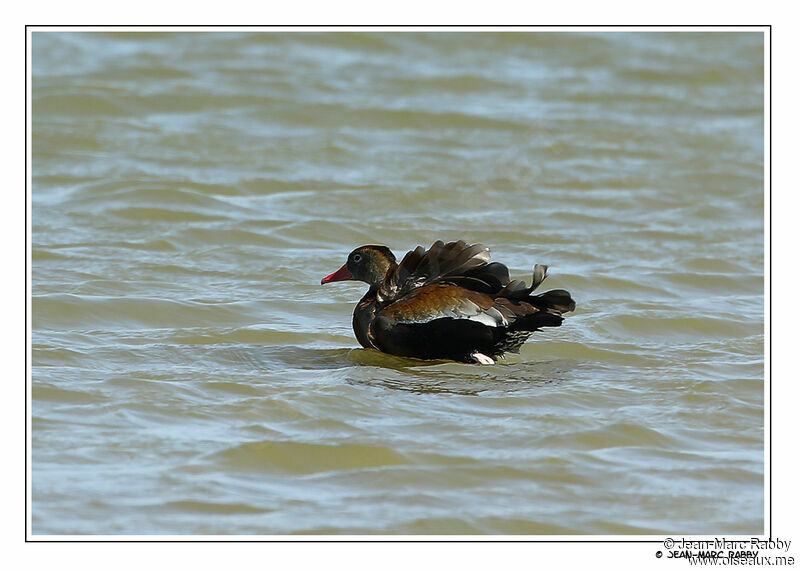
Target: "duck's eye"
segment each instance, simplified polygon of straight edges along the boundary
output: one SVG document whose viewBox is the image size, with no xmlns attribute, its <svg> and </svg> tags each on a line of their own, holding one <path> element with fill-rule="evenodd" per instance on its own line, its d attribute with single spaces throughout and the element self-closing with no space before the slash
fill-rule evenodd
<svg viewBox="0 0 800 571">
<path fill-rule="evenodd" d="M 355 254 L 353 257 L 353 262 L 356 263 L 360 263 L 362 260 L 363 256 L 360 254 Z"/>
</svg>

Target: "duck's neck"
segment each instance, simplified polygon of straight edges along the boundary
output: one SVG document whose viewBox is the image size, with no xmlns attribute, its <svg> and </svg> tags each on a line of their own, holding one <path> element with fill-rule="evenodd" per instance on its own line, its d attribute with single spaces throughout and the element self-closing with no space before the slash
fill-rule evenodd
<svg viewBox="0 0 800 571">
<path fill-rule="evenodd" d="M 369 325 L 375 317 L 376 313 L 382 308 L 386 301 L 381 296 L 382 287 L 395 271 L 397 267 L 397 262 L 391 261 L 383 279 L 380 283 L 370 283 L 368 291 L 364 295 L 356 306 L 353 315 L 353 328 L 357 339 L 362 346 L 366 348 L 374 348 L 369 338 L 368 333 Z"/>
</svg>

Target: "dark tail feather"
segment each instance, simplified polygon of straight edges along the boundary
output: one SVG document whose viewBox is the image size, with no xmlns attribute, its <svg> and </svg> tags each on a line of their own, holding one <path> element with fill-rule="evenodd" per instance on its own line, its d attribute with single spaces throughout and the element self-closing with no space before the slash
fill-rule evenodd
<svg viewBox="0 0 800 571">
<path fill-rule="evenodd" d="M 564 319 L 560 314 L 545 311 L 541 311 L 519 317 L 509 328 L 510 331 L 523 331 L 532 332 L 538 330 L 543 327 L 557 327 L 561 325 Z"/>
<path fill-rule="evenodd" d="M 575 302 L 567 291 L 559 289 L 528 297 L 524 301 L 540 310 L 520 317 L 511 325 L 510 329 L 518 331 L 534 331 L 542 327 L 556 327 L 561 325 L 564 319 L 561 314 L 574 310 Z"/>
<path fill-rule="evenodd" d="M 498 295 L 512 299 L 520 300 L 527 299 L 531 294 L 544 280 L 547 276 L 547 272 L 548 266 L 539 264 L 535 264 L 533 271 L 533 277 L 531 285 L 527 286 L 523 281 L 517 280 L 506 282 L 505 288 L 500 291 Z"/>
<path fill-rule="evenodd" d="M 575 310 L 575 303 L 567 290 L 557 289 L 533 296 L 528 300 L 535 306 L 542 310 L 556 312 L 560 314 Z"/>
</svg>

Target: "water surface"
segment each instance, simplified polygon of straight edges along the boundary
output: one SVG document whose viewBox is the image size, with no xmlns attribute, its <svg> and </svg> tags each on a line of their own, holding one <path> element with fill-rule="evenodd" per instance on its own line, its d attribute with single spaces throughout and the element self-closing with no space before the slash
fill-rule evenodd
<svg viewBox="0 0 800 571">
<path fill-rule="evenodd" d="M 755 33 L 35 33 L 33 37 L 32 342 L 32 531 L 48 534 L 759 534 L 764 529 L 763 37 Z M 493 367 L 402 359 L 356 348 L 349 317 L 364 288 L 355 283 L 318 285 L 358 245 L 379 242 L 401 253 L 437 239 L 482 242 L 519 278 L 529 280 L 534 262 L 551 266 L 544 287 L 569 289 L 578 305 L 563 327 L 540 332 L 522 350 Z"/>
</svg>

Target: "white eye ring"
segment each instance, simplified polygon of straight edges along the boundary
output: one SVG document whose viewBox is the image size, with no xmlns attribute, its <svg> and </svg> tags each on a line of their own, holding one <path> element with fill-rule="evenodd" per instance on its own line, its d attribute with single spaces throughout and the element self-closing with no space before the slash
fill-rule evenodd
<svg viewBox="0 0 800 571">
<path fill-rule="evenodd" d="M 353 257 L 353 262 L 358 263 L 362 260 L 362 258 L 361 254 L 355 254 Z"/>
</svg>

